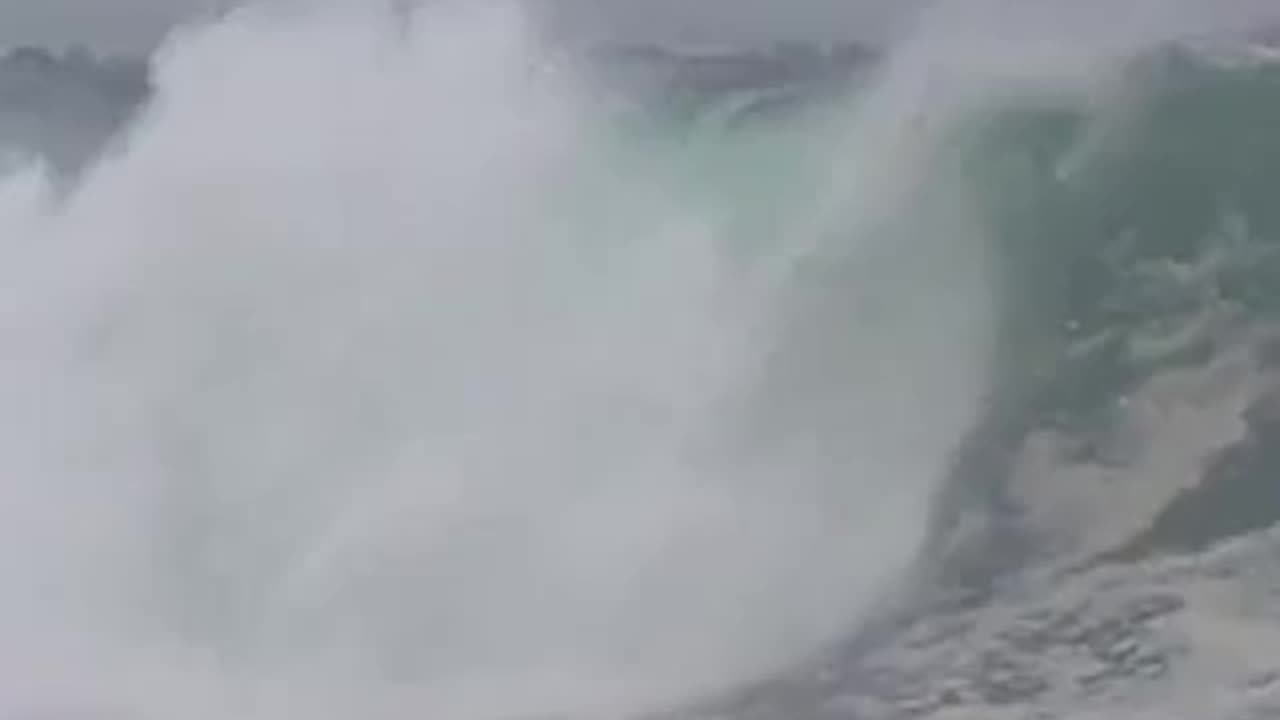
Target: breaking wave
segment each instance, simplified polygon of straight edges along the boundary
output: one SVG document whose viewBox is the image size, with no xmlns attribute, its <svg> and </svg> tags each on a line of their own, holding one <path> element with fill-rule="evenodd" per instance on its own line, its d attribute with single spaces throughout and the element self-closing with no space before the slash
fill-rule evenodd
<svg viewBox="0 0 1280 720">
<path fill-rule="evenodd" d="M 0 186 L 0 483 L 0 713 L 97 710 L 164 718 L 594 717 L 660 710 L 769 675 L 841 641 L 903 591 L 946 510 L 953 457 L 979 421 L 1008 406 L 1045 401 L 1070 374 L 1071 342 L 1124 314 L 1098 288 L 1103 247 L 1183 257 L 1216 227 L 1268 228 L 1271 169 L 1234 161 L 1197 114 L 1233 101 L 1233 83 L 1273 83 L 1267 70 L 1216 69 L 1214 79 L 1178 85 L 1191 71 L 1133 58 L 1156 37 L 1130 33 L 990 47 L 941 10 L 856 86 L 757 120 L 727 122 L 756 101 L 738 95 L 687 122 L 618 112 L 572 58 L 552 47 L 518 7 L 430 5 L 405 13 L 347 6 L 243 11 L 176 35 L 154 59 L 154 93 L 134 122 L 66 189 L 35 166 L 14 170 Z M 1199 157 L 1167 168 L 1152 158 Z"/>
</svg>

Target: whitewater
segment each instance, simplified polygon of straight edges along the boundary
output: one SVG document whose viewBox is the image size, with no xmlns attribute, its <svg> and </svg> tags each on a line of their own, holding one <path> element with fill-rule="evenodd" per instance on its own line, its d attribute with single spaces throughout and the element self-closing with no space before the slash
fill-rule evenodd
<svg viewBox="0 0 1280 720">
<path fill-rule="evenodd" d="M 1064 32 L 1056 14 L 1027 13 L 1023 40 L 994 43 L 984 21 L 1009 9 L 995 3 L 944 3 L 922 20 L 858 92 L 764 126 L 664 134 L 620 116 L 525 7 L 513 4 L 428 4 L 410 9 L 345 3 L 303 3 L 239 10 L 176 32 L 153 58 L 154 95 L 126 130 L 69 186 L 37 163 L 11 162 L 0 192 L 0 717 L 259 718 L 603 718 L 661 711 L 768 676 L 838 643 L 911 588 L 956 452 L 983 414 L 1002 368 L 996 360 L 1009 295 L 993 230 L 952 138 L 976 108 L 1009 101 L 1084 106 L 1115 95 L 1111 66 L 1136 48 L 1208 22 L 1198 11 L 1106 26 L 1088 12 Z"/>
<path fill-rule="evenodd" d="M 61 194 L 33 167 L 9 175 L 0 194 L 5 279 L 0 526 L 0 704 L 6 712 L 100 709 L 142 717 L 522 717 L 649 710 L 775 670 L 845 633 L 906 568 L 925 532 L 930 496 L 982 393 L 990 300 L 980 235 L 953 226 L 950 207 L 907 219 L 914 167 L 887 156 L 851 175 L 847 158 L 813 157 L 774 182 L 795 198 L 761 208 L 697 179 L 697 157 L 647 150 L 643 137 L 617 128 L 543 45 L 518 6 L 425 7 L 411 16 L 350 6 L 248 10 L 178 35 L 156 56 L 155 100 L 75 187 Z M 833 179 L 861 185 L 864 209 L 851 213 Z M 814 271 L 863 281 L 814 293 Z M 897 140 L 889 118 L 870 119 L 884 139 Z M 881 238 L 921 236 L 909 246 Z"/>
</svg>

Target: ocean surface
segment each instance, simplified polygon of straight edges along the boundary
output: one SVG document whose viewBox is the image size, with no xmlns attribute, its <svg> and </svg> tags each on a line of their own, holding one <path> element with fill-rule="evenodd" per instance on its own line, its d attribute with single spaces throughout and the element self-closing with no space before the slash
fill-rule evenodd
<svg viewBox="0 0 1280 720">
<path fill-rule="evenodd" d="M 785 46 L 699 54 L 663 47 L 567 47 L 517 5 L 430 5 L 400 14 L 351 6 L 239 12 L 179 31 L 147 61 L 20 48 L 0 62 L 0 718 L 566 720 L 644 718 L 771 720 L 1250 718 L 1280 717 L 1280 484 L 1280 195 L 1280 60 L 1252 31 L 1266 14 L 1194 13 L 1128 24 L 1048 11 L 945 2 L 890 48 Z"/>
</svg>

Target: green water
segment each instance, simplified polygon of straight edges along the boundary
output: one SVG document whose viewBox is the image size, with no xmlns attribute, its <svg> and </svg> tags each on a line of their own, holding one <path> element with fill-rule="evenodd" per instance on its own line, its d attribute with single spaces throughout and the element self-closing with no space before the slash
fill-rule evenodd
<svg viewBox="0 0 1280 720">
<path fill-rule="evenodd" d="M 1123 398 L 1159 370 L 1208 363 L 1225 332 L 1272 321 L 1280 310 L 1280 66 L 1227 67 L 1176 52 L 1152 56 L 1117 72 L 1114 91 L 1102 102 L 1009 102 L 984 106 L 950 124 L 933 163 L 930 183 L 974 202 L 997 250 L 1002 295 L 998 358 L 993 371 L 992 421 L 1011 443 L 1032 427 L 1057 426 L 1089 432 L 1105 427 Z M 684 163 L 689 194 L 718 193 L 723 206 L 739 208 L 740 239 L 768 238 L 816 206 L 804 198 L 821 188 L 826 151 L 840 135 L 839 114 L 816 111 L 797 122 L 746 124 L 727 132 L 673 122 L 641 143 L 644 158 L 657 148 L 663 163 Z M 1203 494 L 1183 497 L 1138 545 L 1144 547 L 1199 547 L 1217 537 L 1267 525 L 1277 520 L 1275 463 L 1261 456 L 1257 460 L 1219 459 L 1225 481 Z"/>
</svg>

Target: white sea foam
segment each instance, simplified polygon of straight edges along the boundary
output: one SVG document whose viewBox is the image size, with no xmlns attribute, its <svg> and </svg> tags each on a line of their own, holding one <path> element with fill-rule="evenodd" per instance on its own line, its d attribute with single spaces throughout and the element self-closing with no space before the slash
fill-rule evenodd
<svg viewBox="0 0 1280 720">
<path fill-rule="evenodd" d="M 828 163 L 829 193 L 811 203 L 776 208 L 778 218 L 803 217 L 747 261 L 729 225 L 755 208 L 682 195 L 676 169 L 613 165 L 618 137 L 567 78 L 545 71 L 537 32 L 513 7 L 432 5 L 409 17 L 347 4 L 242 12 L 176 36 L 157 57 L 157 97 L 134 127 L 67 197 L 55 197 L 35 170 L 10 175 L 0 189 L 0 672 L 0 712 L 104 710 L 138 718 L 495 718 L 623 712 L 660 707 L 779 668 L 848 631 L 909 564 L 926 530 L 929 501 L 984 392 L 992 302 L 983 234 L 958 195 L 917 196 L 930 151 L 904 132 L 905 105 L 861 115 Z"/>
</svg>

